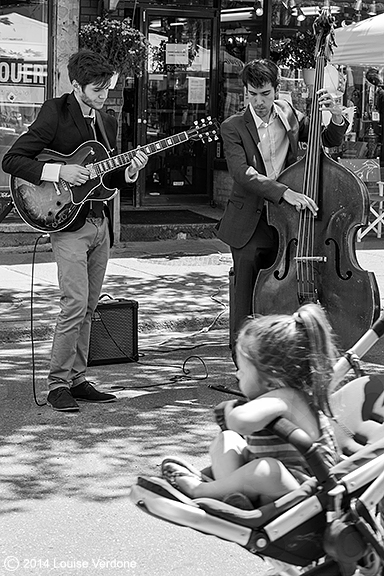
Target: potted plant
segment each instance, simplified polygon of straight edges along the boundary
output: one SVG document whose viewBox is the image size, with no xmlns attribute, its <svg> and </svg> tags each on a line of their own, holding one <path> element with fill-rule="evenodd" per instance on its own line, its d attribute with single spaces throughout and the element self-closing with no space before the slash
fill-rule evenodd
<svg viewBox="0 0 384 576">
<path fill-rule="evenodd" d="M 120 20 L 113 20 L 106 17 L 105 18 L 97 17 L 95 21 L 81 26 L 79 33 L 79 42 L 80 48 L 85 48 L 104 55 L 108 61 L 112 64 L 117 74 L 125 77 L 129 75 L 138 75 L 142 73 L 144 64 L 147 58 L 148 50 L 148 43 L 141 32 L 131 27 L 128 19 Z"/>
<path fill-rule="evenodd" d="M 298 31 L 292 38 L 285 38 L 274 42 L 271 46 L 271 55 L 276 63 L 280 66 L 285 66 L 292 70 L 299 70 L 314 69 L 316 63 L 315 59 L 316 37 L 312 30 L 307 30 L 305 31 Z"/>
</svg>

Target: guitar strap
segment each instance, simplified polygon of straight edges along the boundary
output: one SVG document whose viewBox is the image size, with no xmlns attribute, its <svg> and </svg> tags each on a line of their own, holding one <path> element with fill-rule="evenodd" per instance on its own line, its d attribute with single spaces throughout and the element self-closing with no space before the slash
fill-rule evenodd
<svg viewBox="0 0 384 576">
<path fill-rule="evenodd" d="M 96 113 L 96 118 L 98 126 L 107 148 L 110 153 L 112 150 L 109 140 L 107 136 L 103 120 L 101 115 L 99 111 L 95 111 Z"/>
</svg>

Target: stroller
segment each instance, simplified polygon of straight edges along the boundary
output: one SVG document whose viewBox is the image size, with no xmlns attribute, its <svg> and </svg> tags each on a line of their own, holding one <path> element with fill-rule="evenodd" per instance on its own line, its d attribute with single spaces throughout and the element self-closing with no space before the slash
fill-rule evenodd
<svg viewBox="0 0 384 576">
<path fill-rule="evenodd" d="M 292 443 L 306 459 L 313 475 L 296 490 L 272 502 L 253 510 L 243 510 L 229 504 L 210 498 L 191 499 L 169 485 L 165 480 L 155 477 L 140 477 L 132 488 L 130 498 L 141 509 L 161 519 L 236 543 L 250 552 L 267 560 L 281 576 L 351 576 L 355 575 L 372 576 L 384 575 L 384 532 L 382 527 L 384 488 L 384 373 L 357 377 L 332 393 L 331 403 L 335 418 L 335 434 L 344 454 L 342 461 L 329 469 L 319 454 L 318 448 L 306 433 L 284 418 L 278 418 L 268 426 L 269 430 Z M 333 387 L 352 368 L 359 369 L 359 360 L 384 332 L 384 315 L 372 327 L 335 365 Z"/>
</svg>

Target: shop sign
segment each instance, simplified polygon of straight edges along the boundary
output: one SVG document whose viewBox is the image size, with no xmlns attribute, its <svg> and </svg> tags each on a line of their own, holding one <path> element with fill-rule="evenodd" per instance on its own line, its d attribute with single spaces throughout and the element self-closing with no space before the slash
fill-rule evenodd
<svg viewBox="0 0 384 576">
<path fill-rule="evenodd" d="M 18 60 L 6 60 L 4 61 L 0 61 L 0 83 L 7 84 L 27 84 L 44 85 L 47 74 L 47 64 L 40 62 L 26 62 Z"/>
<path fill-rule="evenodd" d="M 170 43 L 166 45 L 166 65 L 188 65 L 188 44 L 178 44 Z"/>
</svg>

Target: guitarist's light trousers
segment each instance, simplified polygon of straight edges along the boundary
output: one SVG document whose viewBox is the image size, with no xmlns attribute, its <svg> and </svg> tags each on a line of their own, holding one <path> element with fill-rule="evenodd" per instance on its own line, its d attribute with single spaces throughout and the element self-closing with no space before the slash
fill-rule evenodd
<svg viewBox="0 0 384 576">
<path fill-rule="evenodd" d="M 51 242 L 54 255 L 57 264 L 60 293 L 60 311 L 57 321 L 53 340 L 50 370 L 48 376 L 48 386 L 50 390 L 63 386 L 69 387 L 80 384 L 86 380 L 86 373 L 92 314 L 96 308 L 102 287 L 109 256 L 109 236 L 107 218 L 87 218 L 85 225 L 79 231 L 64 231 L 51 234 Z"/>
</svg>

